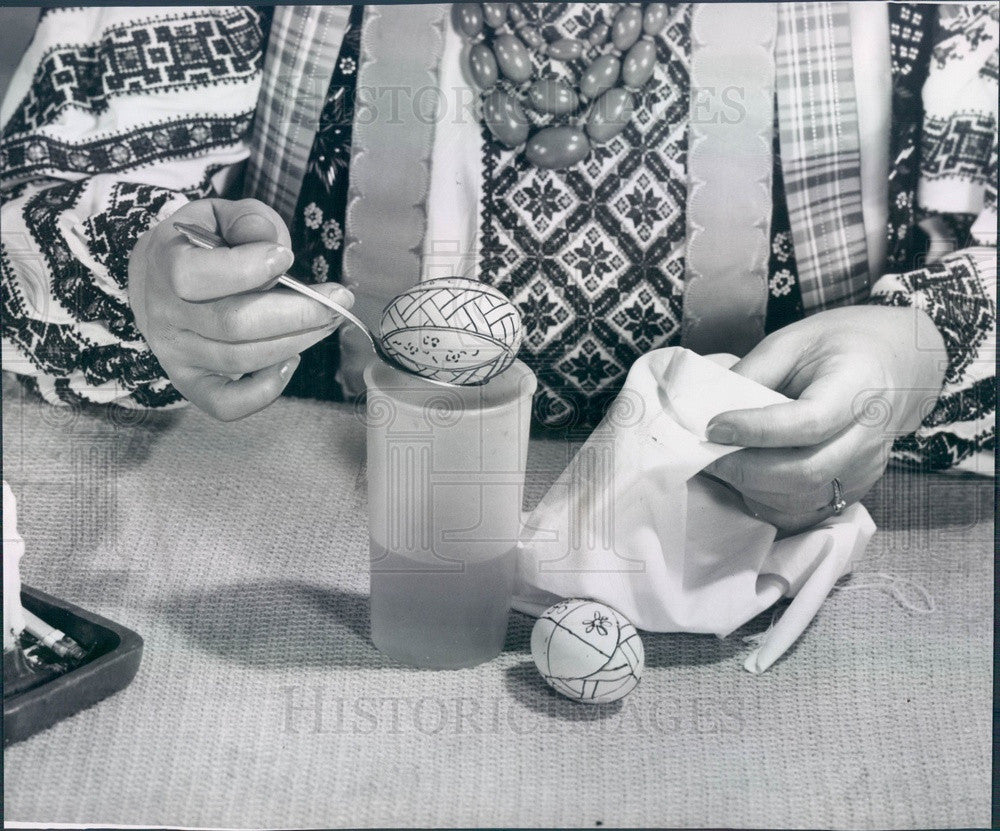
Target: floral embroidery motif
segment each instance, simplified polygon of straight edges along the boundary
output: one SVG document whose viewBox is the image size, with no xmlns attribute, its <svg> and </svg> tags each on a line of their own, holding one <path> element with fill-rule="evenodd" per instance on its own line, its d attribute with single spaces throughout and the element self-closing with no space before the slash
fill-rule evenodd
<svg viewBox="0 0 1000 831">
<path fill-rule="evenodd" d="M 780 139 L 776 125 L 773 144 L 771 246 L 768 267 L 768 297 L 765 327 L 766 332 L 772 332 L 802 318 L 804 313 L 800 289 L 797 278 L 797 267 L 788 211 L 785 196 L 780 149 Z"/>
<path fill-rule="evenodd" d="M 769 281 L 769 286 L 771 294 L 776 297 L 781 297 L 790 293 L 793 285 L 796 283 L 796 277 L 787 269 L 782 269 L 772 274 Z"/>
<path fill-rule="evenodd" d="M 343 233 L 345 219 L 361 30 L 364 7 L 356 4 L 351 11 L 338 58 L 330 78 L 318 128 L 309 157 L 291 230 L 293 247 L 296 257 L 292 273 L 305 282 L 339 281 L 342 273 Z M 304 352 L 298 369 L 286 389 L 287 394 L 339 400 L 343 394 L 335 377 L 339 361 L 339 339 L 332 335 Z"/>
<path fill-rule="evenodd" d="M 343 238 L 343 232 L 340 225 L 336 219 L 330 219 L 321 226 L 321 239 L 325 248 L 329 250 L 334 250 L 339 249 Z"/>
<path fill-rule="evenodd" d="M 649 230 L 654 223 L 664 218 L 660 211 L 661 201 L 650 189 L 636 189 L 627 194 L 618 204 L 618 208 L 623 216 L 629 219 L 640 235 L 644 232 L 647 239 Z"/>
<path fill-rule="evenodd" d="M 571 204 L 571 200 L 567 193 L 556 186 L 554 182 L 550 180 L 530 184 L 515 194 L 514 199 L 515 203 L 535 219 L 541 229 L 547 228 L 553 218 L 562 213 Z"/>
<path fill-rule="evenodd" d="M 354 5 L 341 45 L 340 55 L 332 74 L 301 190 L 292 233 L 296 262 L 294 269 L 298 277 L 315 282 L 339 279 L 341 274 L 344 218 L 345 214 L 354 109 L 356 76 L 363 7 Z M 298 375 L 307 374 L 303 369 Z"/>
<path fill-rule="evenodd" d="M 303 220 L 307 228 L 312 229 L 316 229 L 321 226 L 323 219 L 323 211 L 317 206 L 315 202 L 312 202 L 303 209 Z"/>
<path fill-rule="evenodd" d="M 329 265 L 326 259 L 322 255 L 318 255 L 312 259 L 311 270 L 315 282 L 325 282 L 329 275 Z"/>
<path fill-rule="evenodd" d="M 793 251 L 790 233 L 785 231 L 779 231 L 773 234 L 772 245 L 772 253 L 779 263 L 786 263 L 793 256 Z"/>
<path fill-rule="evenodd" d="M 653 79 L 635 98 L 635 114 L 624 131 L 571 169 L 548 171 L 533 167 L 518 155 L 496 145 L 484 130 L 484 165 L 479 262 L 481 278 L 507 294 L 521 311 L 526 328 L 521 357 L 540 379 L 534 414 L 543 424 L 562 425 L 596 423 L 617 393 L 632 362 L 644 352 L 676 342 L 679 338 L 685 233 L 685 189 L 688 105 L 689 5 L 670 4 L 668 25 L 655 40 L 658 63 Z M 518 6 L 549 37 L 580 37 L 598 21 L 614 17 L 614 4 L 525 3 Z M 584 62 L 567 65 L 534 54 L 535 69 L 545 78 L 574 78 Z M 532 113 L 528 116 L 541 126 L 548 117 Z"/>
</svg>

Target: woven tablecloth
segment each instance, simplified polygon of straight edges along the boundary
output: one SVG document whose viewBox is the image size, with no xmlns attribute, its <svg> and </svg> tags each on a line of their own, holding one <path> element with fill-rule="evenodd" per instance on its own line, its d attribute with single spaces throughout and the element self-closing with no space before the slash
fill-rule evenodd
<svg viewBox="0 0 1000 831">
<path fill-rule="evenodd" d="M 4 752 L 6 820 L 234 827 L 657 825 L 664 826 L 914 828 L 986 826 L 990 818 L 992 631 L 992 480 L 890 473 L 865 501 L 880 529 L 847 589 L 836 591 L 794 649 L 762 677 L 743 671 L 744 635 L 767 627 L 770 612 L 733 636 L 644 635 L 648 670 L 636 693 L 615 705 L 588 708 L 560 698 L 545 686 L 529 659 L 530 619 L 514 613 L 504 654 L 476 669 L 448 672 L 410 670 L 385 660 L 368 641 L 364 429 L 351 407 L 287 399 L 240 423 L 220 424 L 195 410 L 113 419 L 105 412 L 52 409 L 6 383 L 3 413 L 3 474 L 18 496 L 25 582 L 137 630 L 146 639 L 142 667 L 128 689 Z M 532 443 L 526 501 L 533 504 L 570 458 L 571 443 L 550 439 Z M 897 600 L 878 573 L 896 575 Z"/>
</svg>

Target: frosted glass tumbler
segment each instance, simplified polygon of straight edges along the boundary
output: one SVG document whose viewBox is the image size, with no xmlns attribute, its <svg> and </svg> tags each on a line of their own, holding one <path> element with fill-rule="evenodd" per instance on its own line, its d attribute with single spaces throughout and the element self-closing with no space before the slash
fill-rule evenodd
<svg viewBox="0 0 1000 831">
<path fill-rule="evenodd" d="M 442 388 L 377 362 L 366 368 L 367 464 L 371 566 L 371 635 L 377 648 L 392 658 L 417 667 L 448 669 L 474 666 L 495 657 L 503 648 L 513 588 L 532 400 L 537 381 L 532 371 L 518 360 L 505 372 L 481 387 Z"/>
</svg>

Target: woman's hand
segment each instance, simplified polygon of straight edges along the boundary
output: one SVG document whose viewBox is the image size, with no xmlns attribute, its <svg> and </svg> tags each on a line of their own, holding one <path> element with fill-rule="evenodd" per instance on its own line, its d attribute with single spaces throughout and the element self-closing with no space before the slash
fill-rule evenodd
<svg viewBox="0 0 1000 831">
<path fill-rule="evenodd" d="M 759 409 L 729 411 L 716 416 L 707 427 L 708 438 L 716 443 L 741 445 L 747 448 L 717 460 L 707 470 L 739 491 L 752 512 L 786 532 L 801 531 L 833 514 L 834 478 L 840 481 L 847 504 L 860 500 L 883 474 L 893 439 L 914 431 L 934 406 L 941 388 L 947 357 L 940 334 L 924 311 L 908 308 L 857 306 L 818 313 L 769 335 L 732 369 L 796 400 Z"/>
<path fill-rule="evenodd" d="M 283 288 L 269 290 L 277 278 L 293 264 L 289 232 L 276 212 L 256 200 L 233 201 L 210 199 L 192 202 L 142 236 L 132 252 L 129 265 L 129 300 L 139 329 L 176 389 L 195 405 L 221 420 L 235 420 L 264 408 L 283 391 L 298 364 L 300 352 L 333 333 L 342 318 L 315 301 Z M 231 247 L 206 250 L 194 246 L 172 227 L 175 220 L 198 224 L 222 236 Z M 314 288 L 349 308 L 354 296 L 339 284 L 327 283 Z"/>
</svg>

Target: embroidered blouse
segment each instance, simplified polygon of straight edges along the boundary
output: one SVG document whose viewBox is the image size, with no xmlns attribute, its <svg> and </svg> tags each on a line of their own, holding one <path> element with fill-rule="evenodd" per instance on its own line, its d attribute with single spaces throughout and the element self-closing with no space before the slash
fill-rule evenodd
<svg viewBox="0 0 1000 831">
<path fill-rule="evenodd" d="M 133 407 L 174 407 L 183 403 L 135 327 L 126 296 L 128 254 L 139 235 L 190 199 L 231 193 L 260 89 L 269 14 L 257 7 L 194 7 L 174 9 L 46 9 L 1 110 L 3 363 L 53 403 L 87 401 Z M 671 4 L 671 21 L 657 41 L 660 83 L 651 87 L 648 104 L 657 105 L 658 121 L 600 152 L 582 166 L 573 189 L 510 158 L 483 139 L 482 173 L 489 195 L 480 205 L 478 273 L 503 289 L 520 288 L 529 339 L 523 358 L 537 370 L 547 367 L 536 413 L 555 422 L 570 408 L 592 421 L 640 351 L 675 343 L 683 295 L 683 184 L 687 113 L 688 6 Z M 974 465 L 993 445 L 996 249 L 965 247 L 976 240 L 995 247 L 997 28 L 996 4 L 944 7 L 892 3 L 890 10 L 893 82 L 887 261 L 893 270 L 873 285 L 871 303 L 920 306 L 929 313 L 944 337 L 951 362 L 938 404 L 916 433 L 896 442 L 896 458 L 938 468 Z M 361 14 L 358 6 L 342 43 L 292 229 L 298 277 L 333 280 L 339 275 L 351 133 L 350 104 L 356 75 Z M 771 329 L 795 319 L 803 313 L 776 152 L 767 327 Z M 293 392 L 335 394 L 336 340 L 330 339 L 300 368 Z M 954 252 L 923 268 L 916 259 L 928 243 L 919 223 L 928 216 L 939 216 L 957 239 Z M 538 247 L 545 233 L 540 224 L 561 224 L 572 238 L 560 264 Z M 595 234 L 573 217 L 589 204 L 608 215 Z M 561 4 L 546 4 L 547 25 L 565 26 L 571 17 Z M 601 204 L 610 160 L 621 199 Z M 633 270 L 626 303 L 618 273 L 650 260 L 656 268 Z M 590 315 L 568 335 L 567 317 L 582 308 Z M 538 265 L 532 280 L 518 283 L 520 265 Z M 576 291 L 586 302 L 569 308 L 559 294 Z M 638 154 L 645 164 L 630 168 L 627 159 Z M 572 14 L 594 15 L 588 5 Z"/>
</svg>

